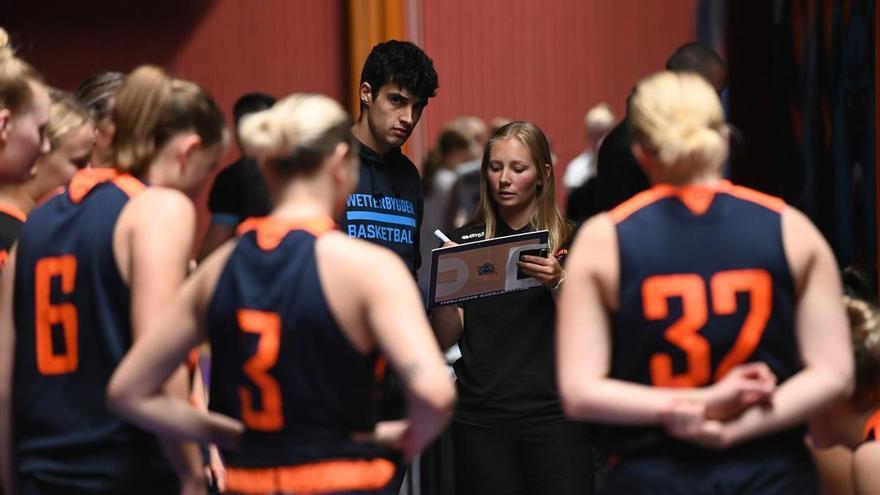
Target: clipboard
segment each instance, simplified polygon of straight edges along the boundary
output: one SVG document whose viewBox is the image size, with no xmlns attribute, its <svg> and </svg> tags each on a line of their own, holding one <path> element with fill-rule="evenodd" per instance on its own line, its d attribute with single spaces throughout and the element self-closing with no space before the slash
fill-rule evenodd
<svg viewBox="0 0 880 495">
<path fill-rule="evenodd" d="M 495 238 L 432 250 L 431 265 L 428 300 L 428 308 L 453 304 L 536 288 L 544 286 L 535 279 L 519 271 L 517 263 L 523 255 L 547 256 L 549 231 L 543 230 Z"/>
</svg>

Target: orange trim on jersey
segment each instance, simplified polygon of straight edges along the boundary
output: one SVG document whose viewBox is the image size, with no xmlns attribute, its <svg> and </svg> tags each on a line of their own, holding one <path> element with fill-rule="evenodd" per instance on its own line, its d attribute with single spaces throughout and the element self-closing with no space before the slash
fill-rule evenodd
<svg viewBox="0 0 880 495">
<path fill-rule="evenodd" d="M 634 213 L 660 200 L 671 196 L 674 192 L 674 188 L 667 184 L 658 184 L 647 190 L 637 194 L 609 211 L 613 223 L 620 223 Z"/>
<path fill-rule="evenodd" d="M 728 182 L 729 189 L 725 191 L 733 196 L 762 206 L 781 214 L 787 206 L 784 200 L 746 187 L 733 185 Z"/>
<path fill-rule="evenodd" d="M 129 198 L 133 198 L 143 192 L 147 186 L 138 179 L 128 174 L 123 174 L 117 176 L 113 181 L 114 185 L 120 188 Z"/>
<path fill-rule="evenodd" d="M 256 231 L 258 246 L 262 249 L 268 251 L 275 249 L 288 232 L 298 230 L 304 230 L 317 237 L 336 228 L 336 224 L 331 218 L 323 216 L 294 220 L 268 216 L 269 217 L 252 217 L 245 220 L 237 229 L 237 234 L 240 236 L 250 231 Z"/>
<path fill-rule="evenodd" d="M 383 379 L 385 375 L 387 368 L 387 362 L 384 356 L 380 356 L 375 360 L 374 371 L 374 379 L 376 383 L 380 383 Z"/>
<path fill-rule="evenodd" d="M 118 174 L 115 169 L 103 168 L 86 168 L 75 173 L 68 187 L 68 193 L 72 202 L 78 203 L 96 186 L 101 183 L 113 180 Z"/>
<path fill-rule="evenodd" d="M 880 441 L 880 410 L 874 412 L 865 423 L 863 435 L 863 441 Z"/>
<path fill-rule="evenodd" d="M 0 202 L 0 212 L 4 213 L 14 218 L 15 218 L 21 222 L 25 222 L 27 218 L 27 214 L 22 210 L 16 206 L 12 204 L 4 202 Z"/>
<path fill-rule="evenodd" d="M 120 174 L 115 169 L 107 168 L 85 168 L 76 173 L 68 186 L 69 196 L 74 203 L 79 203 L 95 187 L 99 184 L 106 182 L 111 181 L 125 193 L 130 198 L 138 195 L 146 188 L 145 184 L 139 180 L 128 174 Z"/>
<path fill-rule="evenodd" d="M 196 369 L 199 363 L 200 357 L 200 346 L 195 346 L 188 354 L 186 362 L 187 368 L 190 373 L 193 373 Z"/>
<path fill-rule="evenodd" d="M 282 492 L 293 492 L 299 494 L 318 494 L 344 491 L 377 490 L 385 487 L 391 480 L 395 471 L 395 465 L 387 459 L 375 459 L 373 460 L 331 460 L 293 466 L 262 468 L 243 468 L 227 467 L 227 487 L 229 491 L 250 494 L 264 494 Z"/>
<path fill-rule="evenodd" d="M 754 203 L 780 213 L 786 208 L 785 200 L 744 187 L 734 185 L 725 179 L 709 185 L 694 184 L 678 187 L 667 184 L 659 184 L 646 191 L 639 193 L 610 211 L 612 220 L 616 223 L 620 223 L 634 213 L 662 199 L 672 196 L 678 197 L 687 208 L 696 215 L 706 214 L 717 193 L 726 193 L 739 199 Z"/>
<path fill-rule="evenodd" d="M 713 187 L 707 187 L 700 185 L 690 185 L 679 188 L 675 192 L 676 195 L 689 210 L 696 215 L 700 216 L 706 213 L 711 205 L 718 191 Z"/>
<path fill-rule="evenodd" d="M 2 270 L 5 265 L 8 258 L 8 251 L 6 250 L 0 250 L 0 270 Z"/>
</svg>

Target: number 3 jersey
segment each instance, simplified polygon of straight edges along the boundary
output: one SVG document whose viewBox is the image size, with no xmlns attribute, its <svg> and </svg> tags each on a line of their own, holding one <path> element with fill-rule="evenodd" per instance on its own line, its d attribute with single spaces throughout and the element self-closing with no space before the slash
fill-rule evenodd
<svg viewBox="0 0 880 495">
<path fill-rule="evenodd" d="M 765 362 L 782 383 L 801 369 L 794 327 L 794 284 L 785 255 L 780 216 L 786 204 L 781 200 L 724 181 L 710 186 L 695 185 L 678 188 L 664 183 L 639 194 L 610 212 L 617 229 L 620 266 L 619 309 L 612 316 L 612 378 L 659 387 L 704 387 L 718 381 L 733 367 L 748 362 Z M 611 428 L 610 450 L 620 452 L 648 448 L 668 439 L 659 428 Z"/>
<path fill-rule="evenodd" d="M 16 332 L 13 387 L 14 441 L 19 476 L 66 493 L 84 489 L 96 493 L 123 493 L 141 485 L 137 480 L 157 480 L 157 463 L 161 472 L 173 474 L 153 437 L 119 419 L 105 408 L 107 383 L 115 368 L 131 345 L 130 293 L 117 268 L 113 250 L 113 234 L 117 219 L 130 197 L 145 188 L 141 182 L 128 175 L 117 176 L 112 169 L 87 169 L 76 174 L 66 193 L 57 195 L 31 213 L 20 234 L 15 270 L 14 316 Z"/>
<path fill-rule="evenodd" d="M 315 254 L 317 238 L 336 227 L 331 218 L 317 218 L 303 222 L 292 222 L 271 218 L 249 219 L 239 227 L 239 239 L 218 279 L 206 317 L 211 349 L 210 409 L 242 421 L 246 427 L 239 450 L 224 452 L 230 489 L 237 492 L 325 492 L 351 490 L 376 490 L 387 484 L 393 474 L 394 465 L 383 457 L 388 454 L 375 444 L 353 442 L 352 433 L 373 431 L 375 425 L 374 400 L 377 353 L 366 355 L 357 352 L 339 326 L 324 296 Z"/>
</svg>

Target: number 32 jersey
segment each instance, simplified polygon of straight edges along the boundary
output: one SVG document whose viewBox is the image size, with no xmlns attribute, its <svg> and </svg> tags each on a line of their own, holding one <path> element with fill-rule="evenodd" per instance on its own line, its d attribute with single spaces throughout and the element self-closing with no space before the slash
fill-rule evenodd
<svg viewBox="0 0 880 495">
<path fill-rule="evenodd" d="M 794 284 L 785 255 L 780 216 L 786 206 L 783 200 L 723 181 L 714 185 L 675 187 L 663 183 L 630 199 L 611 212 L 618 238 L 620 269 L 619 309 L 612 317 L 612 378 L 660 387 L 703 387 L 718 381 L 735 366 L 748 362 L 765 362 L 781 383 L 801 369 L 794 328 Z M 643 435 L 626 435 L 637 444 L 653 443 Z M 621 438 L 617 448 L 637 447 Z"/>
</svg>

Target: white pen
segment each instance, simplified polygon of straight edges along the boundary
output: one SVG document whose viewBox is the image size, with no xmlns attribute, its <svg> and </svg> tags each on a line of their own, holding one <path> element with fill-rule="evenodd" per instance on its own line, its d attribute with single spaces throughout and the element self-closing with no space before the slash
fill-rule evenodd
<svg viewBox="0 0 880 495">
<path fill-rule="evenodd" d="M 453 242 L 439 229 L 434 230 L 434 235 L 439 238 L 439 239 L 445 243 Z"/>
</svg>

